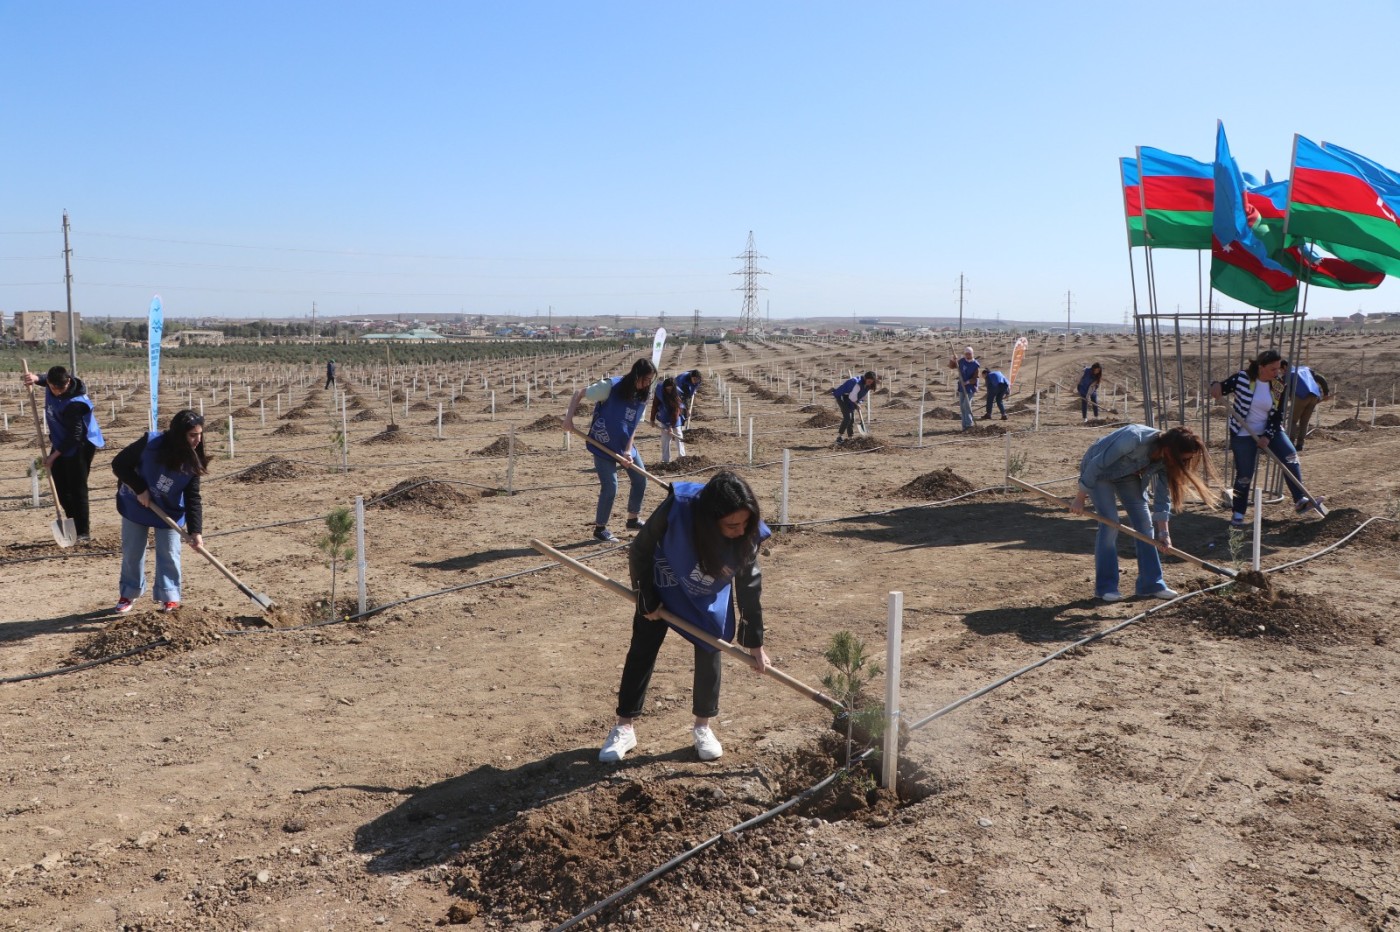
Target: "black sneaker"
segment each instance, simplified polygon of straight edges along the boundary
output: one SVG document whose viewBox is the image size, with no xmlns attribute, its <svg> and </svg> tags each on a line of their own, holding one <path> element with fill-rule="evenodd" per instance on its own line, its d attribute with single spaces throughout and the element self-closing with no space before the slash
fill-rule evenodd
<svg viewBox="0 0 1400 932">
<path fill-rule="evenodd" d="M 625 526 L 627 530 L 639 530 L 643 527 L 643 523 L 638 518 L 629 518 L 627 521 Z"/>
<path fill-rule="evenodd" d="M 597 527 L 593 533 L 593 539 L 604 542 L 616 542 L 617 538 L 607 527 Z"/>
<path fill-rule="evenodd" d="M 838 445 L 843 445 L 846 441 L 844 437 L 838 436 L 834 442 Z"/>
</svg>

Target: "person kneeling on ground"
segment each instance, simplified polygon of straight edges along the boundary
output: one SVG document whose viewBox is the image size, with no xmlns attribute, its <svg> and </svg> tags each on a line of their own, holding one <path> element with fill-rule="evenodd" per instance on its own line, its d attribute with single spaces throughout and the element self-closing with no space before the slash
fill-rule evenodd
<svg viewBox="0 0 1400 932">
<path fill-rule="evenodd" d="M 619 762 L 637 743 L 632 721 L 641 713 L 659 650 L 670 626 L 658 616 L 663 608 L 714 637 L 733 642 L 737 628 L 740 643 L 751 651 L 759 674 L 767 669 L 761 601 L 761 574 L 756 561 L 760 544 L 770 536 L 754 493 L 742 478 L 723 470 L 704 483 L 677 482 L 631 543 L 629 565 L 632 584 L 637 596 L 630 643 L 618 692 L 617 719 L 598 755 L 601 762 Z M 722 652 L 691 635 L 680 633 L 694 644 L 693 700 L 693 741 L 701 761 L 715 760 L 724 753 L 709 724 L 719 711 Z M 737 619 L 732 605 L 736 599 L 740 608 Z"/>
<path fill-rule="evenodd" d="M 1076 514 L 1084 514 L 1086 499 L 1092 499 L 1096 514 L 1118 522 L 1116 499 L 1122 502 L 1132 528 L 1156 542 L 1156 547 L 1135 539 L 1138 568 L 1136 595 L 1163 599 L 1173 599 L 1179 594 L 1166 586 L 1159 554 L 1171 547 L 1169 524 L 1173 500 L 1182 501 L 1188 486 L 1208 505 L 1214 501 L 1208 481 L 1215 477 L 1203 444 L 1190 428 L 1182 426 L 1165 431 L 1131 423 L 1099 439 L 1089 447 L 1081 460 L 1078 491 L 1070 509 Z M 1100 523 L 1095 542 L 1095 597 L 1108 602 L 1120 601 L 1117 528 Z M 1146 504 L 1149 479 L 1154 493 L 1151 522 Z"/>
<path fill-rule="evenodd" d="M 176 412 L 165 432 L 151 432 L 126 447 L 113 460 L 112 469 L 119 481 L 116 503 L 122 518 L 122 556 L 119 598 L 115 611 L 129 613 L 135 599 L 145 591 L 145 557 L 149 532 L 153 528 L 156 542 L 154 600 L 169 613 L 179 608 L 181 596 L 181 535 L 151 510 L 152 504 L 160 508 L 173 522 L 185 528 L 195 549 L 202 548 L 202 502 L 199 478 L 206 473 L 209 460 L 203 445 L 204 417 L 189 409 Z"/>
</svg>

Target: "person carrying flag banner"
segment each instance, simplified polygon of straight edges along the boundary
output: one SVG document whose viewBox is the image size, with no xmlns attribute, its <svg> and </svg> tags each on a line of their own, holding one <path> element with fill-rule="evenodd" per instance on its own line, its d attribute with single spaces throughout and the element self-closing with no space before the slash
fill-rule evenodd
<svg viewBox="0 0 1400 932">
<path fill-rule="evenodd" d="M 1291 313 L 1296 309 L 1298 293 L 1297 280 L 1284 266 L 1269 257 L 1267 248 L 1252 227 L 1246 201 L 1245 183 L 1230 151 L 1222 121 L 1218 122 L 1216 156 L 1214 167 L 1211 280 L 1213 289 L 1253 307 L 1280 313 Z"/>
<path fill-rule="evenodd" d="M 1321 145 L 1295 134 L 1292 174 L 1285 227 L 1287 236 L 1314 241 L 1338 257 L 1365 268 L 1400 276 L 1400 175 L 1350 151 L 1329 144 Z"/>
</svg>

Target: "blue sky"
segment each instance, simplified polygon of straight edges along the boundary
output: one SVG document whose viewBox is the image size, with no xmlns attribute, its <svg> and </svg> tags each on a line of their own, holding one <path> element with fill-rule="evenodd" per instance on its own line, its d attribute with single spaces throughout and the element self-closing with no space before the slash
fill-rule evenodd
<svg viewBox="0 0 1400 932">
<path fill-rule="evenodd" d="M 1133 300 L 1115 159 L 1140 143 L 1210 160 L 1219 117 L 1243 170 L 1287 174 L 1293 133 L 1333 141 L 1400 168 L 1400 126 L 1392 117 L 1396 70 L 1385 45 L 1368 38 L 1400 33 L 1400 5 L 1374 0 L 1348 3 L 1345 18 L 1313 4 L 1180 3 L 1158 8 L 1106 3 L 563 2 L 113 3 L 0 0 L 0 309 L 63 308 L 61 212 L 71 214 L 77 311 L 138 317 L 158 292 L 169 315 L 305 315 L 434 312 L 538 315 L 735 316 L 742 303 L 739 256 L 752 229 L 765 271 L 760 302 L 774 317 L 956 315 L 958 275 L 966 275 L 968 316 L 1063 320 L 1068 291 L 1075 321 L 1120 322 Z M 1160 306 L 1197 306 L 1196 254 L 1156 252 Z M 1311 293 L 1310 315 L 1400 309 L 1400 288 L 1389 282 L 1371 293 Z"/>
</svg>

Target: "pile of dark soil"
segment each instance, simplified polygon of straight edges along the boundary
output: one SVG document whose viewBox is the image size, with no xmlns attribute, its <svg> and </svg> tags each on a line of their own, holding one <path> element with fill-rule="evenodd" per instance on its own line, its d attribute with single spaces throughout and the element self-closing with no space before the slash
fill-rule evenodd
<svg viewBox="0 0 1400 932">
<path fill-rule="evenodd" d="M 368 444 L 395 443 L 405 443 L 410 442 L 410 438 L 403 432 L 398 424 L 389 424 L 383 431 L 367 438 L 360 443 Z"/>
<path fill-rule="evenodd" d="M 529 432 L 563 431 L 563 420 L 561 416 L 551 414 L 542 416 L 524 427 L 520 429 Z"/>
<path fill-rule="evenodd" d="M 0 430 L 0 443 L 19 442 L 25 439 L 23 435 L 7 430 Z"/>
<path fill-rule="evenodd" d="M 509 455 L 511 447 L 510 437 L 504 436 L 497 439 L 487 446 L 476 451 L 474 455 L 487 456 L 504 456 Z M 531 452 L 529 447 L 517 437 L 514 441 L 514 454 L 519 455 Z"/>
<path fill-rule="evenodd" d="M 417 476 L 400 482 L 377 498 L 374 503 L 376 507 L 419 512 L 448 511 L 470 502 L 473 497 L 460 491 L 453 485 L 424 476 Z"/>
<path fill-rule="evenodd" d="M 839 425 L 841 422 L 841 417 L 829 410 L 822 409 L 803 422 L 803 426 L 814 428 L 827 428 Z"/>
<path fill-rule="evenodd" d="M 1325 547 L 1352 532 L 1366 520 L 1367 515 L 1355 508 L 1339 508 L 1330 510 L 1327 516 L 1316 520 L 1305 519 L 1317 513 L 1312 511 L 1302 520 L 1289 522 L 1274 538 L 1280 544 L 1290 547 Z"/>
<path fill-rule="evenodd" d="M 854 452 L 865 451 L 896 452 L 896 448 L 891 445 L 886 441 L 877 438 L 872 435 L 862 435 L 858 434 L 849 438 L 837 448 L 843 451 Z"/>
<path fill-rule="evenodd" d="M 436 411 L 437 407 L 435 403 L 431 403 L 426 401 L 419 401 L 410 406 L 410 411 Z"/>
<path fill-rule="evenodd" d="M 897 398 L 895 398 L 886 403 L 883 407 L 890 409 L 909 409 L 911 406 L 906 402 Z"/>
<path fill-rule="evenodd" d="M 785 393 L 778 395 L 772 399 L 775 403 L 782 404 L 791 404 L 795 402 L 795 398 Z"/>
<path fill-rule="evenodd" d="M 963 431 L 965 435 L 971 434 L 990 435 L 1003 435 L 1007 432 L 1007 428 L 998 423 L 986 422 L 979 421 L 974 426 Z"/>
<path fill-rule="evenodd" d="M 253 417 L 257 417 L 259 413 L 258 409 L 250 407 L 241 407 L 231 412 L 234 419 L 241 420 Z"/>
<path fill-rule="evenodd" d="M 294 420 L 307 419 L 313 417 L 317 413 L 308 402 L 304 404 L 287 410 L 281 415 L 281 419 L 286 420 Z"/>
<path fill-rule="evenodd" d="M 1393 413 L 1387 413 L 1376 416 L 1374 424 L 1378 427 L 1393 427 L 1400 426 L 1400 416 Z"/>
<path fill-rule="evenodd" d="M 821 411 L 829 411 L 828 407 L 816 404 L 805 404 L 797 409 L 798 413 L 805 414 L 815 413 Z"/>
<path fill-rule="evenodd" d="M 1168 617 L 1188 623 L 1218 637 L 1279 639 L 1304 647 L 1318 647 L 1372 639 L 1375 635 L 1374 627 L 1367 619 L 1344 613 L 1332 600 L 1282 589 L 1265 592 L 1249 586 L 1240 585 L 1228 590 L 1206 593 L 1185 601 L 1164 612 Z"/>
<path fill-rule="evenodd" d="M 128 662 L 138 663 L 144 660 L 189 650 L 219 640 L 220 621 L 216 617 L 197 608 L 185 606 L 170 614 L 152 610 L 120 616 L 104 628 L 79 642 L 64 663 L 70 665 L 113 655 L 163 639 L 169 643 L 132 656 Z"/>
<path fill-rule="evenodd" d="M 653 473 L 659 475 L 689 473 L 715 466 L 714 462 L 702 455 L 688 455 L 663 463 L 652 464 L 648 466 L 648 470 Z"/>
<path fill-rule="evenodd" d="M 1365 431 L 1371 429 L 1368 423 L 1354 418 L 1348 418 L 1335 424 L 1328 425 L 1328 430 L 1347 431 Z"/>
<path fill-rule="evenodd" d="M 442 424 L 457 423 L 462 423 L 465 419 L 454 410 L 443 410 L 441 417 Z M 432 426 L 436 425 L 438 420 L 435 413 L 426 423 Z"/>
<path fill-rule="evenodd" d="M 936 501 L 955 497 L 973 491 L 975 487 L 964 478 L 957 474 L 948 466 L 919 476 L 894 492 L 895 496 L 923 501 Z"/>
<path fill-rule="evenodd" d="M 687 442 L 694 441 L 714 441 L 724 439 L 725 435 L 713 429 L 698 427 L 690 427 L 685 430 L 685 438 Z"/>
<path fill-rule="evenodd" d="M 961 413 L 939 406 L 925 410 L 925 419 L 944 419 L 961 420 Z"/>
<path fill-rule="evenodd" d="M 297 464 L 278 456 L 273 456 L 254 466 L 244 470 L 234 476 L 238 481 L 246 483 L 259 483 L 270 481 L 298 478 L 306 474 L 305 470 Z"/>
<path fill-rule="evenodd" d="M 303 436 L 308 434 L 309 432 L 305 427 L 298 423 L 294 422 L 288 422 L 279 426 L 271 432 L 273 436 Z"/>
<path fill-rule="evenodd" d="M 350 421 L 361 422 L 380 419 L 371 409 L 367 408 L 359 411 L 355 416 L 349 418 Z"/>
</svg>

